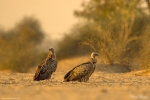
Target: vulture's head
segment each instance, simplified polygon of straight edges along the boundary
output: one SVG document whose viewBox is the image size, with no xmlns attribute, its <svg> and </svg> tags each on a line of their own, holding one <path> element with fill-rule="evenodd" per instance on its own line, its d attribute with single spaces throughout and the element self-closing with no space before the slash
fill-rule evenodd
<svg viewBox="0 0 150 100">
<path fill-rule="evenodd" d="M 55 49 L 51 48 L 49 50 L 49 57 L 53 57 L 52 58 L 56 59 L 56 54 L 55 56 L 54 50 Z"/>
<path fill-rule="evenodd" d="M 96 58 L 94 57 L 99 56 L 99 54 L 95 52 L 92 52 L 91 57 L 92 58 Z"/>
<path fill-rule="evenodd" d="M 91 54 L 91 59 L 92 63 L 97 63 L 97 59 L 94 57 L 99 56 L 98 53 L 94 52 Z"/>
<path fill-rule="evenodd" d="M 50 52 L 54 53 L 54 49 L 52 48 L 50 48 L 49 51 L 52 51 Z"/>
</svg>

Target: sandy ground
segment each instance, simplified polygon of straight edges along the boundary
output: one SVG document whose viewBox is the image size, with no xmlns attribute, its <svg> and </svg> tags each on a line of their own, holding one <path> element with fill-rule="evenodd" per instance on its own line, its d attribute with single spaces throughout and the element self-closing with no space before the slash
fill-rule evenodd
<svg viewBox="0 0 150 100">
<path fill-rule="evenodd" d="M 150 75 L 146 74 L 141 74 L 144 72 L 142 71 L 137 71 L 127 72 L 125 70 L 127 69 L 123 68 L 122 68 L 123 70 L 115 66 L 113 66 L 110 70 L 110 67 L 102 65 L 98 65 L 96 70 L 90 78 L 89 82 L 63 82 L 63 77 L 67 71 L 71 69 L 78 63 L 82 62 L 87 59 L 74 59 L 73 62 L 68 61 L 70 60 L 65 60 L 59 63 L 59 67 L 50 80 L 38 81 L 33 81 L 34 71 L 32 69 L 30 73 L 18 73 L 4 72 L 0 72 L 0 99 L 3 100 L 150 100 Z M 67 66 L 71 66 L 71 67 L 67 67 Z"/>
</svg>

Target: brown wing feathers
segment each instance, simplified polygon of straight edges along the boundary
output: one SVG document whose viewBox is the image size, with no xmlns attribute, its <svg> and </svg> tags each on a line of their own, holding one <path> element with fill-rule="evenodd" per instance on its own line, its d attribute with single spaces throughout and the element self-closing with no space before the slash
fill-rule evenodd
<svg viewBox="0 0 150 100">
<path fill-rule="evenodd" d="M 83 63 L 75 67 L 71 70 L 64 76 L 64 80 L 65 82 L 74 81 L 84 82 L 88 81 L 89 78 L 93 72 L 94 72 L 97 60 L 96 60 L 95 56 L 98 56 L 98 54 L 94 52 L 91 55 L 90 61 Z M 57 62 L 56 57 L 54 53 L 54 49 L 53 48 L 48 50 L 50 50 L 50 51 L 46 59 L 38 66 L 34 76 L 34 80 L 36 80 L 37 81 L 51 78 L 52 73 L 55 72 L 55 71 L 57 67 Z"/>
<path fill-rule="evenodd" d="M 75 81 L 84 82 L 88 81 L 89 78 L 93 72 L 94 72 L 95 68 L 96 65 L 95 65 L 97 61 L 95 57 L 96 56 L 98 56 L 98 54 L 94 52 L 91 54 L 91 56 L 90 61 L 85 63 L 83 63 L 75 67 L 67 73 L 64 77 L 64 82 Z"/>
<path fill-rule="evenodd" d="M 57 67 L 57 60 L 54 58 L 56 58 L 54 54 L 54 50 L 52 47 L 50 50 L 49 48 L 49 53 L 46 59 L 37 67 L 33 80 L 36 80 L 37 81 L 51 78 L 52 73 L 55 72 L 55 71 Z"/>
</svg>

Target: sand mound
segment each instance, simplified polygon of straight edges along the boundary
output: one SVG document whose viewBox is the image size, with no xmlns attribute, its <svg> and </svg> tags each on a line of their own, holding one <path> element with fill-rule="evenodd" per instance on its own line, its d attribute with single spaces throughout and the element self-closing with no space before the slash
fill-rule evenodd
<svg viewBox="0 0 150 100">
<path fill-rule="evenodd" d="M 97 71 L 101 71 L 109 73 L 121 73 L 130 72 L 131 70 L 125 66 L 123 66 L 119 64 L 112 64 L 114 65 L 106 64 L 98 64 L 96 69 Z"/>
</svg>

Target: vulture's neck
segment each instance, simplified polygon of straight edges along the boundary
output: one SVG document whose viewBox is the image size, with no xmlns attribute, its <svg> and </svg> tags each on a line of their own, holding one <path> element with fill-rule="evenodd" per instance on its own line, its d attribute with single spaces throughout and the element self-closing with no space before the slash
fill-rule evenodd
<svg viewBox="0 0 150 100">
<path fill-rule="evenodd" d="M 97 59 L 95 57 L 91 57 L 90 60 L 91 63 L 96 64 L 97 63 Z"/>
<path fill-rule="evenodd" d="M 51 57 L 54 59 L 56 59 L 56 56 L 54 52 Z"/>
<path fill-rule="evenodd" d="M 55 53 L 50 52 L 47 57 L 46 59 L 48 60 L 51 59 L 56 59 Z"/>
</svg>

